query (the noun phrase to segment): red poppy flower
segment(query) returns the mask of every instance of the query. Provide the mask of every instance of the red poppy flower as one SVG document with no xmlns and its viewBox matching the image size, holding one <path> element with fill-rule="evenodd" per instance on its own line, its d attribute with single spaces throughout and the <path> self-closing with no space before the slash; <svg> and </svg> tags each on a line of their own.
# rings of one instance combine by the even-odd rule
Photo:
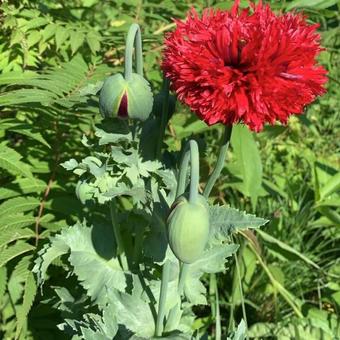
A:
<svg viewBox="0 0 340 340">
<path fill-rule="evenodd" d="M 316 96 L 323 94 L 325 90 L 323 84 L 327 81 L 325 68 L 317 64 L 316 57 L 322 49 L 319 44 L 320 36 L 316 32 L 318 24 L 311 25 L 307 24 L 305 16 L 297 13 L 275 14 L 268 5 L 263 5 L 261 1 L 256 7 L 253 3 L 250 9 L 239 10 L 239 0 L 236 0 L 230 11 L 205 9 L 201 19 L 193 8 L 189 13 L 185 21 L 176 20 L 177 27 L 175 31 L 166 35 L 162 67 L 166 77 L 170 79 L 172 89 L 177 93 L 179 100 L 186 104 L 203 120 L 210 125 L 220 122 L 226 124 L 242 122 L 255 131 L 260 131 L 265 123 L 275 124 L 276 120 L 286 124 L 289 115 L 302 113 L 305 106 L 315 100 Z"/>
</svg>

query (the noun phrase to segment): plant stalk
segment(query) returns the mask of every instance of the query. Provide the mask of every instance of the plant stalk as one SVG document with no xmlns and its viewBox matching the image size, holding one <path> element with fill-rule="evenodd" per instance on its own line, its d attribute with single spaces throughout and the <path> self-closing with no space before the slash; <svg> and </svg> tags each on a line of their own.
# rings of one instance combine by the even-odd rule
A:
<svg viewBox="0 0 340 340">
<path fill-rule="evenodd" d="M 155 335 L 158 336 L 162 336 L 164 325 L 165 309 L 167 294 L 169 280 L 170 272 L 170 261 L 166 260 L 163 266 L 160 293 L 158 310 Z"/>
<path fill-rule="evenodd" d="M 125 56 L 125 60 L 124 77 L 127 81 L 131 80 L 133 70 L 132 66 L 133 62 L 133 49 L 135 46 L 136 66 L 136 73 L 143 76 L 143 62 L 142 45 L 141 32 L 140 28 L 138 24 L 135 23 L 130 26 L 127 37 L 126 41 Z"/>
<path fill-rule="evenodd" d="M 232 125 L 226 125 L 225 128 L 221 141 L 219 154 L 218 157 L 215 168 L 214 169 L 209 178 L 204 190 L 203 195 L 206 198 L 208 198 L 214 185 L 218 178 L 224 166 L 224 164 L 226 157 L 232 131 Z"/>
<path fill-rule="evenodd" d="M 110 212 L 112 225 L 116 243 L 117 249 L 116 248 L 116 253 L 120 260 L 121 265 L 124 270 L 127 270 L 128 268 L 126 257 L 127 256 L 121 256 L 122 253 L 124 253 L 124 246 L 121 235 L 119 229 L 119 227 L 116 216 L 116 211 L 114 199 L 112 199 L 109 204 L 110 208 Z"/>
</svg>

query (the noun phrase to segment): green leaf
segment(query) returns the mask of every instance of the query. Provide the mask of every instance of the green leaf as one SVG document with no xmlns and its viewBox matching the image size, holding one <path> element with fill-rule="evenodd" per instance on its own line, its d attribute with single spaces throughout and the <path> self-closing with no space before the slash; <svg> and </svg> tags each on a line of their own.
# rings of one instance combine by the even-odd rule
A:
<svg viewBox="0 0 340 340">
<path fill-rule="evenodd" d="M 205 251 L 200 259 L 192 264 L 188 265 L 188 274 L 185 283 L 184 289 L 185 295 L 190 303 L 195 304 L 206 304 L 206 296 L 205 298 L 206 289 L 200 281 L 200 277 L 205 273 L 216 273 L 224 270 L 225 268 L 226 258 L 234 254 L 238 250 L 238 245 L 232 244 L 227 245 L 219 245 Z"/>
<path fill-rule="evenodd" d="M 237 330 L 230 336 L 232 337 L 228 337 L 227 340 L 242 340 L 246 339 L 246 325 L 243 319 L 242 319 L 240 323 L 237 328 Z"/>
<path fill-rule="evenodd" d="M 24 289 L 23 300 L 22 304 L 18 307 L 17 316 L 17 321 L 16 334 L 15 338 L 18 339 L 21 332 L 27 319 L 27 316 L 31 308 L 35 298 L 37 291 L 37 286 L 32 272 L 27 270 L 27 274 L 26 279 L 24 283 Z"/>
<path fill-rule="evenodd" d="M 32 270 L 33 272 L 37 274 L 38 280 L 38 284 L 41 285 L 43 284 L 46 278 L 47 274 L 47 270 L 53 261 L 62 255 L 66 254 L 68 252 L 69 248 L 64 241 L 63 236 L 64 238 L 63 232 L 64 233 L 66 229 L 63 230 L 60 235 L 57 235 L 51 239 L 51 244 L 45 244 L 43 248 L 38 252 L 38 256 L 35 261 L 35 265 Z"/>
<path fill-rule="evenodd" d="M 0 252 L 0 267 L 4 266 L 6 263 L 15 258 L 27 252 L 31 251 L 35 249 L 35 247 L 22 241 L 18 241 L 13 245 L 5 249 Z"/>
<path fill-rule="evenodd" d="M 0 306 L 2 302 L 2 299 L 6 291 L 7 281 L 7 268 L 5 267 L 0 267 Z"/>
<path fill-rule="evenodd" d="M 115 258 L 115 242 L 111 225 L 96 225 L 91 228 L 79 223 L 74 226 L 63 231 L 52 239 L 51 245 L 46 247 L 39 253 L 39 257 L 34 268 L 39 277 L 39 282 L 43 282 L 46 274 L 46 270 L 53 260 L 66 252 L 70 251 L 69 261 L 73 265 L 74 271 L 82 285 L 87 291 L 89 296 L 100 306 L 104 306 L 107 302 L 107 291 L 113 289 L 124 291 L 126 284 L 125 272 L 121 269 L 117 256 Z M 96 276 L 96 280 L 92 279 Z"/>
<path fill-rule="evenodd" d="M 73 54 L 82 46 L 85 37 L 83 33 L 78 31 L 73 31 L 71 34 L 70 42 L 72 53 Z"/>
<path fill-rule="evenodd" d="M 34 209 L 40 205 L 40 201 L 38 199 L 31 197 L 16 197 L 6 201 L 0 205 L 0 218 L 3 216 L 13 214 L 17 214 L 23 212 L 29 211 Z"/>
<path fill-rule="evenodd" d="M 149 304 L 138 298 L 138 297 L 119 292 L 115 292 L 111 297 L 110 308 L 112 308 L 113 314 L 116 316 L 118 323 L 123 325 L 133 332 L 137 336 L 149 339 L 154 335 L 155 327 L 154 319 Z"/>
<path fill-rule="evenodd" d="M 50 145 L 47 142 L 42 136 L 40 132 L 32 130 L 34 129 L 31 125 L 23 123 L 13 119 L 9 119 L 2 122 L 0 129 L 9 130 L 26 136 L 33 139 L 46 146 L 50 149 Z"/>
<path fill-rule="evenodd" d="M 21 161 L 22 157 L 21 155 L 11 148 L 10 148 L 3 143 L 1 144 L 0 145 L 0 168 L 1 168 L 9 172 L 10 174 L 15 175 L 19 175 L 32 178 L 33 176 L 31 171 L 28 165 Z"/>
<path fill-rule="evenodd" d="M 58 26 L 56 30 L 55 38 L 56 42 L 56 49 L 59 50 L 61 46 L 69 37 L 69 33 L 67 29 L 62 26 Z"/>
<path fill-rule="evenodd" d="M 258 230 L 257 233 L 266 241 L 275 244 L 285 251 L 289 252 L 290 253 L 300 259 L 317 269 L 320 269 L 320 267 L 306 256 L 302 253 L 294 249 L 294 248 L 283 242 L 268 234 L 261 230 Z"/>
<path fill-rule="evenodd" d="M 59 26 L 55 25 L 57 24 L 51 23 L 47 25 L 42 32 L 42 36 L 44 41 L 46 41 L 50 39 L 51 37 L 55 35 L 57 27 Z"/>
<path fill-rule="evenodd" d="M 99 140 L 99 142 L 98 140 L 99 145 L 104 145 L 112 143 L 129 142 L 133 141 L 132 140 L 132 134 L 131 132 L 127 130 L 125 131 L 121 129 L 120 132 L 110 133 L 96 127 L 95 134 L 97 138 L 98 136 Z"/>
<path fill-rule="evenodd" d="M 3 246 L 16 240 L 23 239 L 31 238 L 35 237 L 35 233 L 31 230 L 26 228 L 24 229 L 17 229 L 19 230 L 8 229 L 0 234 L 0 248 Z"/>
<path fill-rule="evenodd" d="M 234 175 L 242 180 L 242 185 L 238 187 L 243 194 L 250 197 L 254 208 L 256 205 L 258 196 L 260 195 L 262 186 L 262 165 L 259 151 L 255 140 L 252 133 L 248 129 L 246 126 L 240 125 L 234 125 L 231 138 L 231 143 L 236 161 L 229 169 L 231 170 Z"/>
<path fill-rule="evenodd" d="M 39 179 L 35 179 L 33 180 L 30 178 L 20 178 L 7 185 L 5 185 L 0 188 L 0 200 L 6 199 L 26 194 L 35 193 L 39 193 L 43 192 L 46 188 L 47 184 L 43 181 Z"/>
<path fill-rule="evenodd" d="M 30 226 L 34 225 L 36 221 L 36 217 L 29 215 L 3 215 L 0 219 L 0 232 L 3 233 L 7 231 L 5 230 L 14 230 L 28 226 Z"/>
<path fill-rule="evenodd" d="M 86 39 L 88 46 L 89 46 L 92 53 L 92 54 L 96 54 L 100 49 L 100 35 L 92 31 L 87 34 Z"/>
<path fill-rule="evenodd" d="M 297 0 L 287 3 L 286 10 L 289 11 L 294 8 L 310 8 L 316 10 L 326 9 L 327 8 L 335 5 L 338 4 L 338 0 Z"/>
<path fill-rule="evenodd" d="M 340 189 L 340 173 L 339 171 L 336 175 L 332 176 L 320 190 L 320 200 L 324 199 L 328 196 L 337 191 Z"/>
<path fill-rule="evenodd" d="M 214 242 L 224 240 L 232 233 L 241 230 L 252 228 L 258 228 L 262 226 L 268 222 L 268 220 L 247 213 L 228 206 L 222 206 L 216 205 L 209 207 L 210 219 L 210 242 Z"/>
</svg>

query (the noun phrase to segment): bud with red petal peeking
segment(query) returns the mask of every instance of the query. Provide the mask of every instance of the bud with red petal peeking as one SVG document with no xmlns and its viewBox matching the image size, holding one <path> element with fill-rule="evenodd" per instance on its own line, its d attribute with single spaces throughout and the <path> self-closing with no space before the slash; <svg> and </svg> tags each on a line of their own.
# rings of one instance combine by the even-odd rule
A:
<svg viewBox="0 0 340 340">
<path fill-rule="evenodd" d="M 317 63 L 316 57 L 322 49 L 320 45 L 320 35 L 315 32 L 319 24 L 309 25 L 304 15 L 296 13 L 275 14 L 268 5 L 263 5 L 261 0 L 258 5 L 252 4 L 250 9 L 239 10 L 239 0 L 236 0 L 230 11 L 205 9 L 201 17 L 192 9 L 184 21 L 176 20 L 177 28 L 166 36 L 162 67 L 166 76 L 171 82 L 171 87 L 177 94 L 180 101 L 184 103 L 204 121 L 209 125 L 220 123 L 227 125 L 242 122 L 252 130 L 261 131 L 265 123 L 274 124 L 277 120 L 285 124 L 290 115 L 303 113 L 304 108 L 325 92 L 324 85 L 327 81 L 326 70 Z"/>
<path fill-rule="evenodd" d="M 109 77 L 105 81 L 101 90 L 99 99 L 100 111 L 103 117 L 117 117 L 121 119 L 128 119 L 126 118 L 137 119 L 143 121 L 147 119 L 152 111 L 153 103 L 153 95 L 151 91 L 149 83 L 139 74 L 133 73 L 132 74 L 129 80 L 126 80 L 123 75 L 119 73 Z"/>
</svg>

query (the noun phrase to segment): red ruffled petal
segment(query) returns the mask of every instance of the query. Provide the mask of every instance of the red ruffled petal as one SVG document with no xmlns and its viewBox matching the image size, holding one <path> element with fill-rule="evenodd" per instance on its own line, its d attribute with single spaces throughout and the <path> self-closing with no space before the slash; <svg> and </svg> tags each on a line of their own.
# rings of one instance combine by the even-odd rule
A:
<svg viewBox="0 0 340 340">
<path fill-rule="evenodd" d="M 206 9 L 200 18 L 194 8 L 189 12 L 185 21 L 176 20 L 177 27 L 175 31 L 166 35 L 162 69 L 170 80 L 172 89 L 177 93 L 179 100 L 186 104 L 203 120 L 210 125 L 218 123 L 229 124 L 240 122 L 247 124 L 253 131 L 260 131 L 266 123 L 274 124 L 277 120 L 285 124 L 291 114 L 301 114 L 305 106 L 314 101 L 317 96 L 326 92 L 323 85 L 327 82 L 326 71 L 315 59 L 322 49 L 319 42 L 321 37 L 316 32 L 318 25 L 308 25 L 303 15 L 294 13 L 274 14 L 268 5 L 263 5 L 261 1 L 257 5 L 251 4 L 251 9 L 239 10 L 239 1 L 237 0 L 230 11 Z"/>
</svg>

